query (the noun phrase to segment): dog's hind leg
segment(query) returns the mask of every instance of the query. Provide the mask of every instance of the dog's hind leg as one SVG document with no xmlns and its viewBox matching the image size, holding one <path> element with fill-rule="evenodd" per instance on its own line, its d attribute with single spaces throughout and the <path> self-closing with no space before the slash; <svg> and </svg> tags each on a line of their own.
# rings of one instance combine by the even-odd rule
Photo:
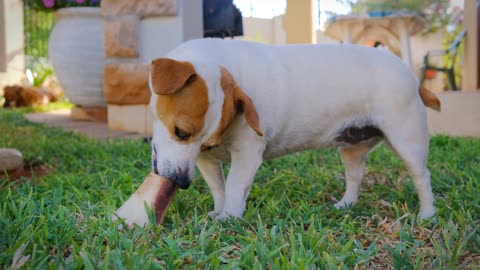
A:
<svg viewBox="0 0 480 270">
<path fill-rule="evenodd" d="M 349 207 L 353 203 L 357 202 L 358 198 L 358 194 L 361 182 L 363 177 L 365 173 L 365 160 L 366 154 L 373 148 L 366 144 L 361 145 L 357 145 L 341 148 L 340 151 L 341 158 L 345 168 L 346 186 L 346 190 L 344 195 L 342 199 L 334 205 L 337 209 Z"/>
<path fill-rule="evenodd" d="M 198 168 L 209 187 L 214 200 L 214 210 L 207 214 L 211 217 L 215 217 L 220 214 L 224 207 L 225 197 L 225 183 L 224 174 L 222 169 L 221 162 L 208 159 L 204 158 L 198 158 L 196 164 Z"/>
<path fill-rule="evenodd" d="M 434 206 L 434 198 L 431 187 L 430 177 L 430 173 L 426 165 L 428 155 L 429 137 L 424 108 L 423 111 L 410 110 L 410 115 L 405 116 L 401 127 L 390 127 L 384 130 L 387 142 L 387 146 L 391 147 L 400 157 L 406 164 L 413 179 L 415 187 L 419 197 L 420 205 L 420 217 L 424 218 L 428 218 L 434 215 L 436 210 Z"/>
<path fill-rule="evenodd" d="M 417 144 L 399 140 L 390 140 L 390 145 L 406 164 L 413 179 L 415 187 L 419 197 L 420 205 L 420 217 L 424 218 L 428 218 L 434 215 L 436 210 L 433 204 L 434 202 L 434 198 L 431 187 L 430 177 L 430 173 L 426 165 L 428 150 L 428 141 L 426 145 Z"/>
</svg>

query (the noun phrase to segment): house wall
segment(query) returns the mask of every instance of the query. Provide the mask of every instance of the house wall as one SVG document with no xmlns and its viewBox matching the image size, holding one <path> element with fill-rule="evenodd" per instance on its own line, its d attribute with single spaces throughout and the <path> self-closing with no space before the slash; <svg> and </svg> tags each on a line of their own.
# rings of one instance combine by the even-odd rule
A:
<svg viewBox="0 0 480 270">
<path fill-rule="evenodd" d="M 139 61 L 142 63 L 149 64 L 153 59 L 164 56 L 171 50 L 183 42 L 183 33 L 182 29 L 183 25 L 182 19 L 177 16 L 156 16 L 154 17 L 148 17 L 141 20 L 139 28 Z"/>
<path fill-rule="evenodd" d="M 140 62 L 149 64 L 153 59 L 166 56 L 165 55 L 170 51 L 182 43 L 188 40 L 195 39 L 203 37 L 203 28 L 202 1 L 177 0 L 176 3 L 178 11 L 176 16 L 153 16 L 145 17 L 140 20 L 139 33 L 139 55 Z"/>
<path fill-rule="evenodd" d="M 480 138 L 480 91 L 445 91 L 445 92 L 437 94 L 442 106 L 441 112 L 434 111 L 430 109 L 427 109 L 428 122 L 429 130 L 432 135 L 443 134 L 451 136 L 470 137 Z"/>
<path fill-rule="evenodd" d="M 8 84 L 17 83 L 24 75 L 24 40 L 23 35 L 24 31 L 23 26 L 23 2 L 20 0 L 2 0 L 0 3 L 0 92 L 3 92 L 3 87 Z"/>
<path fill-rule="evenodd" d="M 0 4 L 0 72 L 6 72 L 6 50 L 5 48 L 6 44 L 5 31 L 5 27 L 1 27 L 5 25 L 5 17 L 4 6 L 3 2 Z"/>
<path fill-rule="evenodd" d="M 273 19 L 269 19 L 248 17 L 243 17 L 243 22 L 244 36 L 239 37 L 238 39 L 246 40 L 264 43 L 271 44 L 277 44 L 275 39 L 276 31 L 284 31 L 281 28 L 275 27 Z"/>
<path fill-rule="evenodd" d="M 271 44 L 286 44 L 286 35 L 285 31 L 283 27 L 284 16 L 283 15 L 277 16 L 270 19 L 261 18 L 245 17 L 242 18 L 243 22 L 244 35 L 235 39 L 247 40 L 264 43 Z"/>
</svg>

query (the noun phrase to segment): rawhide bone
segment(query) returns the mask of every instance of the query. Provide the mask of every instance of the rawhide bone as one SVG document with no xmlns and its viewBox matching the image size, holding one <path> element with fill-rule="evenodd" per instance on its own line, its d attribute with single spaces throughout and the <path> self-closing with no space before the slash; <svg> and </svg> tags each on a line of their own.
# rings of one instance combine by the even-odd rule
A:
<svg viewBox="0 0 480 270">
<path fill-rule="evenodd" d="M 161 224 L 165 215 L 167 209 L 179 187 L 174 183 L 165 178 L 152 173 L 150 173 L 141 185 L 119 209 L 112 216 L 112 220 L 116 220 L 118 218 L 124 219 L 125 223 L 129 226 L 136 224 L 142 227 L 149 223 L 149 220 L 147 212 L 145 208 L 145 204 L 155 211 L 156 221 L 157 224 Z"/>
</svg>

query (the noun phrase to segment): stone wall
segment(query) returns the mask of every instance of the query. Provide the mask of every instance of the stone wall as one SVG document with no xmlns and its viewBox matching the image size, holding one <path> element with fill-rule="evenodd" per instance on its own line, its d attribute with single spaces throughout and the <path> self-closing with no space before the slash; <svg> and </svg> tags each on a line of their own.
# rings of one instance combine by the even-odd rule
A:
<svg viewBox="0 0 480 270">
<path fill-rule="evenodd" d="M 150 94 L 148 83 L 150 64 L 153 59 L 164 56 L 171 50 L 186 40 L 203 37 L 202 8 L 202 1 L 180 0 L 102 0 L 101 5 L 102 14 L 104 18 L 104 53 L 105 57 L 104 76 L 104 95 L 108 105 L 108 124 L 111 129 L 133 131 L 144 133 L 151 133 L 151 119 L 147 105 L 150 99 Z"/>
<path fill-rule="evenodd" d="M 101 5 L 102 14 L 104 17 L 104 35 L 106 64 L 104 70 L 104 93 L 108 104 L 124 105 L 139 104 L 148 104 L 150 96 L 148 85 L 149 62 L 143 63 L 139 60 L 140 54 L 139 50 L 140 30 L 141 21 L 146 17 L 157 16 L 177 16 L 177 4 L 176 0 L 139 0 L 135 1 L 127 0 L 102 0 Z"/>
</svg>

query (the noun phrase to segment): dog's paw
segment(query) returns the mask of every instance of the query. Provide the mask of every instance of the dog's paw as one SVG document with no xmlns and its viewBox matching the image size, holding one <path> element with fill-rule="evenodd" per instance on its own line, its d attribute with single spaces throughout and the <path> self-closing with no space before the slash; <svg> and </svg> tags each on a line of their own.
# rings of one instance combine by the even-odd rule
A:
<svg viewBox="0 0 480 270">
<path fill-rule="evenodd" d="M 433 205 L 429 207 L 424 208 L 426 209 L 421 208 L 419 214 L 420 218 L 425 219 L 426 219 L 430 218 L 434 216 L 436 211 L 436 209 Z"/>
<path fill-rule="evenodd" d="M 216 210 L 212 211 L 208 212 L 208 213 L 207 215 L 212 218 L 216 218 L 221 212 L 222 211 L 214 211 Z"/>
<path fill-rule="evenodd" d="M 215 217 L 215 219 L 218 221 L 223 221 L 227 220 L 231 217 L 228 213 L 224 212 L 222 212 L 218 214 Z"/>
<path fill-rule="evenodd" d="M 341 200 L 341 201 L 333 205 L 337 209 L 343 209 L 350 208 L 352 204 L 353 204 L 355 203 L 351 201 L 347 201 Z"/>
<path fill-rule="evenodd" d="M 224 211 L 221 212 L 214 218 L 219 221 L 223 221 L 228 220 L 234 218 L 232 219 L 241 218 L 242 216 L 242 215 L 231 213 Z"/>
</svg>

